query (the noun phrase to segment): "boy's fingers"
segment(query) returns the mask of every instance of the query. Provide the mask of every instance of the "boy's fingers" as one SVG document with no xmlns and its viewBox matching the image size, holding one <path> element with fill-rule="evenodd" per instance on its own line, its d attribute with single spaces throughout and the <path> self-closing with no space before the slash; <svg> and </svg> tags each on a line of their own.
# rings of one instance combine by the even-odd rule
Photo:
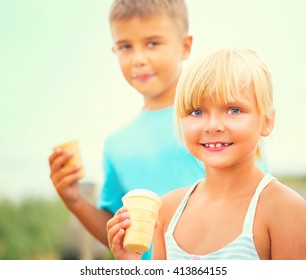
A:
<svg viewBox="0 0 306 280">
<path fill-rule="evenodd" d="M 76 182 L 80 177 L 80 173 L 72 173 L 72 174 L 65 176 L 60 180 L 54 184 L 56 189 L 59 190 L 64 187 L 69 186 Z"/>
<path fill-rule="evenodd" d="M 79 172 L 81 168 L 80 166 L 68 166 L 62 168 L 56 172 L 51 172 L 50 177 L 53 183 L 56 187 L 59 187 L 59 185 L 68 185 L 75 182 L 76 181 L 80 178 L 80 174 Z"/>
<path fill-rule="evenodd" d="M 59 154 L 59 155 L 55 157 L 50 166 L 51 170 L 51 174 L 52 173 L 59 171 L 65 164 L 73 155 L 70 153 L 62 153 L 64 154 Z"/>
<path fill-rule="evenodd" d="M 56 150 L 50 155 L 48 159 L 49 163 L 50 167 L 51 166 L 55 158 L 64 153 L 63 152 L 63 151 L 59 149 L 57 150 Z"/>
</svg>

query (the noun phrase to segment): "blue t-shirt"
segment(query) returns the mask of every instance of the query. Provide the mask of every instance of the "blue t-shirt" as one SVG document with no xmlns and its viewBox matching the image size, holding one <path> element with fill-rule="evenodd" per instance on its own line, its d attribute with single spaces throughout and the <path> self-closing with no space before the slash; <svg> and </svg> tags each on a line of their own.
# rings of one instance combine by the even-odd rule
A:
<svg viewBox="0 0 306 280">
<path fill-rule="evenodd" d="M 103 165 L 104 163 L 104 182 L 98 202 L 97 206 L 114 214 L 122 205 L 122 198 L 128 191 L 138 188 L 145 188 L 156 192 L 160 197 L 174 189 L 191 185 L 198 180 L 205 176 L 203 163 L 193 157 L 182 143 L 178 140 L 175 125 L 173 119 L 173 107 L 164 109 L 149 111 L 144 110 L 132 121 L 108 137 L 105 143 Z M 150 258 L 150 252 L 144 254 L 144 258 Z"/>
</svg>

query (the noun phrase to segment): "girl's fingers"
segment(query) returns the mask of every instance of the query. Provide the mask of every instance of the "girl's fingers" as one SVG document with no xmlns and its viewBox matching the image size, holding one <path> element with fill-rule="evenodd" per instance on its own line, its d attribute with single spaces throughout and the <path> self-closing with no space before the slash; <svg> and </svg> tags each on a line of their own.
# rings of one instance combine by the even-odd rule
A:
<svg viewBox="0 0 306 280">
<path fill-rule="evenodd" d="M 125 230 L 124 229 L 120 229 L 115 235 L 112 241 L 111 248 L 111 249 L 115 256 L 116 255 L 120 255 L 123 249 L 123 239 L 125 232 Z"/>
<path fill-rule="evenodd" d="M 130 224 L 129 216 L 125 208 L 121 208 L 121 209 L 117 211 L 113 218 L 111 219 L 107 222 L 107 226 L 108 238 L 109 246 L 112 247 L 114 240 L 114 238 L 118 232 L 122 229 L 126 229 Z"/>
<path fill-rule="evenodd" d="M 120 222 L 126 220 L 124 219 L 129 218 L 129 216 L 125 207 L 123 207 L 119 209 L 115 214 L 107 223 L 107 230 L 111 229 L 112 227 Z"/>
<path fill-rule="evenodd" d="M 114 236 L 122 229 L 126 230 L 125 229 L 130 225 L 130 220 L 128 219 L 123 220 L 125 221 L 121 221 L 110 228 L 108 230 L 108 239 L 110 247 L 113 241 Z"/>
<path fill-rule="evenodd" d="M 155 229 L 160 225 L 160 221 L 158 219 L 155 224 Z"/>
</svg>

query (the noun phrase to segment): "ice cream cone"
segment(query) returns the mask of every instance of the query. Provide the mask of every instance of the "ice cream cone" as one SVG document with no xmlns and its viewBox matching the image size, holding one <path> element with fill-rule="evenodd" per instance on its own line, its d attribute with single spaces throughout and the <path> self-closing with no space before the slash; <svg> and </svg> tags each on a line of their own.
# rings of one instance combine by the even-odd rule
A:
<svg viewBox="0 0 306 280">
<path fill-rule="evenodd" d="M 155 193 L 145 189 L 137 189 L 132 191 L 125 195 L 122 199 L 124 206 L 126 207 L 130 217 L 131 224 L 126 230 L 123 244 L 124 248 L 128 251 L 141 253 L 149 250 L 152 239 L 156 221 L 158 217 L 158 212 L 161 205 L 161 200 Z"/>
<path fill-rule="evenodd" d="M 78 141 L 73 140 L 68 142 L 56 146 L 56 147 L 53 148 L 54 151 L 58 149 L 62 149 L 65 152 L 69 152 L 73 153 L 73 157 L 69 159 L 69 160 L 66 164 L 67 166 L 71 166 L 82 165 L 82 160 L 79 146 Z M 84 175 L 84 170 L 83 167 L 80 171 L 80 178 L 83 178 L 85 174 Z"/>
</svg>

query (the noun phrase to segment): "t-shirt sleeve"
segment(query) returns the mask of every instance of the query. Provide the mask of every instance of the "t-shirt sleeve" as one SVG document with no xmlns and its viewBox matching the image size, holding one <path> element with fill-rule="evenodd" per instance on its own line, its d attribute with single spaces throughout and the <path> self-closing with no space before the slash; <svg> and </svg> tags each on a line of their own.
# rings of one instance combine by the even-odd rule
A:
<svg viewBox="0 0 306 280">
<path fill-rule="evenodd" d="M 257 158 L 256 163 L 257 167 L 263 171 L 263 172 L 268 173 L 269 170 L 268 165 L 267 157 L 265 151 L 264 146 L 262 142 L 261 141 L 259 145 L 260 149 L 260 153 L 261 157 L 259 160 Z"/>
<path fill-rule="evenodd" d="M 102 185 L 101 191 L 97 203 L 97 208 L 104 209 L 114 214 L 122 205 L 122 198 L 124 194 L 123 188 L 120 182 L 118 174 L 116 170 L 114 160 L 112 160 L 111 154 L 106 144 L 104 151 L 103 158 L 103 167 L 104 181 Z"/>
</svg>

